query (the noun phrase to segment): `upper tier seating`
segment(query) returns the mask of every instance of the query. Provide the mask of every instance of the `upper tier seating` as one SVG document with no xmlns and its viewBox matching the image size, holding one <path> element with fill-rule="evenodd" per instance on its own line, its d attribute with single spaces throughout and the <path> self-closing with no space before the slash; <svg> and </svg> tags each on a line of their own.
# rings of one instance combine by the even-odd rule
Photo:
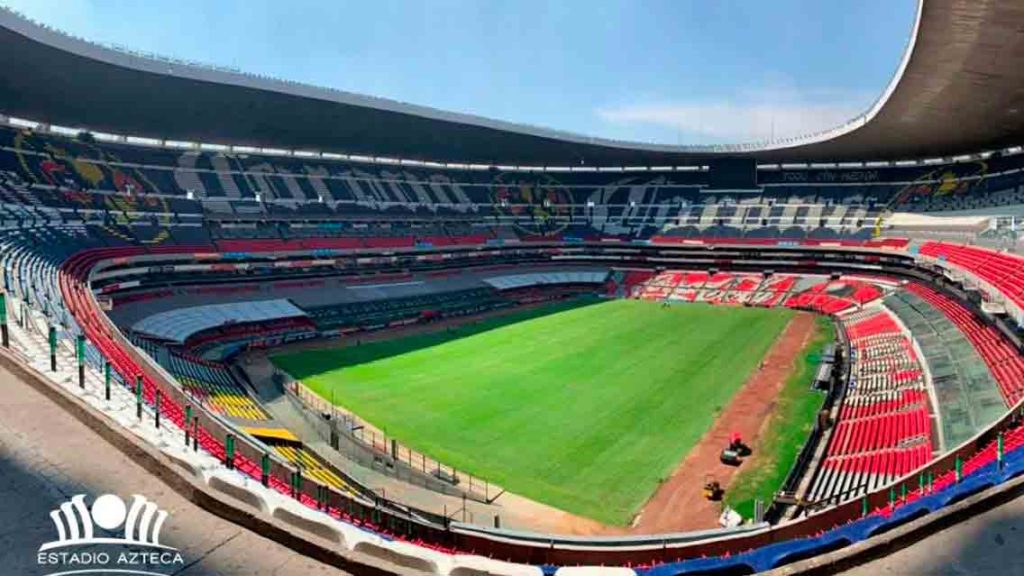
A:
<svg viewBox="0 0 1024 576">
<path fill-rule="evenodd" d="M 133 194 L 160 194 L 184 199 L 190 191 L 196 199 L 232 201 L 275 200 L 255 210 L 285 214 L 308 211 L 308 203 L 346 202 L 380 211 L 403 203 L 455 214 L 480 211 L 482 205 L 518 207 L 537 217 L 557 213 L 566 202 L 582 206 L 589 199 L 623 207 L 622 218 L 645 218 L 645 204 L 685 201 L 689 204 L 718 204 L 717 209 L 694 212 L 690 218 L 725 227 L 789 216 L 791 223 L 812 225 L 822 219 L 828 227 L 843 228 L 858 219 L 870 218 L 870 206 L 905 206 L 923 211 L 975 207 L 1016 200 L 998 195 L 1015 191 L 1021 182 L 1022 155 L 1009 155 L 980 162 L 963 162 L 940 165 L 837 169 L 833 167 L 814 169 L 759 170 L 758 179 L 764 190 L 759 196 L 701 192 L 708 175 L 700 171 L 588 172 L 503 172 L 355 162 L 276 155 L 242 154 L 136 146 L 112 142 L 90 141 L 5 126 L 0 129 L 0 172 L 14 175 L 26 184 L 76 190 L 95 190 Z M 649 193 L 638 199 L 636 191 L 642 187 Z"/>
<path fill-rule="evenodd" d="M 944 202 L 995 203 L 1016 201 L 1024 154 L 989 160 L 982 169 L 964 172 L 963 163 L 947 166 L 785 170 L 762 170 L 759 175 L 764 191 L 753 196 L 703 192 L 707 174 L 697 171 L 587 172 L 583 171 L 539 173 L 446 169 L 409 165 L 385 165 L 282 156 L 239 155 L 193 150 L 177 150 L 88 141 L 0 126 L 0 219 L 7 222 L 50 221 L 102 223 L 123 228 L 137 226 L 147 219 L 158 228 L 172 222 L 201 224 L 203 217 L 216 222 L 225 242 L 272 222 L 282 223 L 273 234 L 260 233 L 252 237 L 291 240 L 320 237 L 380 237 L 379 247 L 478 244 L 512 235 L 521 241 L 649 237 L 656 234 L 672 239 L 828 242 L 869 240 L 883 208 L 910 205 L 926 211 Z M 370 223 L 375 233 L 362 235 L 358 226 L 326 231 L 310 219 Z M 382 222 L 416 221 L 411 232 L 387 234 Z M 963 176 L 950 195 L 949 173 Z M 241 226 L 229 221 L 248 218 Z"/>
</svg>

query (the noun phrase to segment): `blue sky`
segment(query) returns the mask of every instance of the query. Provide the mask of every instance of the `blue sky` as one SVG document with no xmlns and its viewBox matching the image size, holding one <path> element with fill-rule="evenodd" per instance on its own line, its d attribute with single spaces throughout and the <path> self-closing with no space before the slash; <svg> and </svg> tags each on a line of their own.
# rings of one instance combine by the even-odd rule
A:
<svg viewBox="0 0 1024 576">
<path fill-rule="evenodd" d="M 544 2 L 529 0 L 377 0 L 364 2 L 291 0 L 0 0 L 31 18 L 91 40 L 449 110 L 611 138 L 673 144 L 737 142 L 807 133 L 836 125 L 866 109 L 878 97 L 897 68 L 913 24 L 916 0 L 563 0 Z"/>
</svg>

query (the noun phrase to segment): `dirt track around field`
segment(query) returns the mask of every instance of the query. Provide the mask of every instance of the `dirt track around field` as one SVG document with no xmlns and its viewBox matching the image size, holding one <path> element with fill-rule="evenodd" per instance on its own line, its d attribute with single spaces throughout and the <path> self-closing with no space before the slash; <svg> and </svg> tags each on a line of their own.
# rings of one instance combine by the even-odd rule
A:
<svg viewBox="0 0 1024 576">
<path fill-rule="evenodd" d="M 642 510 L 631 531 L 635 533 L 658 533 L 717 528 L 721 507 L 721 502 L 710 502 L 703 497 L 702 490 L 706 475 L 711 475 L 727 490 L 741 467 L 758 466 L 758 443 L 784 383 L 795 368 L 795 361 L 814 333 L 815 315 L 799 311 L 787 325 L 765 357 L 763 365 L 753 373 L 708 431 L 687 455 L 673 473 L 658 489 Z M 719 452 L 728 445 L 730 432 L 739 432 L 746 443 L 754 448 L 754 454 L 740 467 L 732 467 L 719 463 Z"/>
</svg>

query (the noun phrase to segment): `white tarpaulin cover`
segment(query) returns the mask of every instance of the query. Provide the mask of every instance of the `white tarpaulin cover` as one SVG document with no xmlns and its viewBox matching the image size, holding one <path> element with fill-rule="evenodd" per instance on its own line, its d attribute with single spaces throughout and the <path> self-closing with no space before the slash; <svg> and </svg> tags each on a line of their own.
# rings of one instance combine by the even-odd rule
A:
<svg viewBox="0 0 1024 576">
<path fill-rule="evenodd" d="M 182 342 L 194 333 L 229 323 L 240 323 L 257 322 L 302 316 L 306 316 L 305 312 L 286 299 L 275 299 L 260 301 L 219 304 L 182 308 L 159 313 L 146 317 L 131 326 L 134 331 L 171 341 Z"/>
</svg>

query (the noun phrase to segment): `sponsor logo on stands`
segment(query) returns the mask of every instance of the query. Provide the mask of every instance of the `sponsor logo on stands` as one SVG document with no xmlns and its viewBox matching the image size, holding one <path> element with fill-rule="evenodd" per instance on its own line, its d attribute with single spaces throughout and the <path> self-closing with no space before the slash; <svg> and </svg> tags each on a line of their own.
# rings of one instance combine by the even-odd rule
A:
<svg viewBox="0 0 1024 576">
<path fill-rule="evenodd" d="M 173 573 L 184 567 L 184 560 L 177 548 L 160 543 L 160 534 L 169 515 L 155 503 L 140 495 L 133 495 L 129 504 L 116 495 L 106 494 L 99 496 L 87 507 L 85 494 L 77 494 L 50 513 L 58 539 L 45 542 L 38 549 L 36 563 L 45 569 L 44 576 L 108 574 L 159 576 Z"/>
</svg>

